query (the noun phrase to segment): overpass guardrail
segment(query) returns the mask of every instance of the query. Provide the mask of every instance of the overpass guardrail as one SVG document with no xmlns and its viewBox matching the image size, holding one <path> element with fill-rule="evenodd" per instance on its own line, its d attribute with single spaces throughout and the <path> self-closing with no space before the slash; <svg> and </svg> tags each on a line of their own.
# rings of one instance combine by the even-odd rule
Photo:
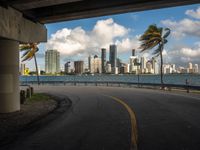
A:
<svg viewBox="0 0 200 150">
<path fill-rule="evenodd" d="M 111 86 L 126 87 L 144 87 L 159 88 L 163 85 L 159 83 L 143 83 L 131 82 L 127 82 L 109 81 L 42 81 L 41 80 L 40 85 L 68 85 L 79 86 L 83 85 L 85 86 L 89 85 L 98 86 Z M 190 90 L 200 90 L 200 86 L 185 84 L 163 84 L 164 88 L 170 90 L 173 88 L 181 89 L 185 89 L 188 93 L 189 91 Z M 38 84 L 37 81 L 21 81 L 21 85 L 36 85 Z"/>
</svg>

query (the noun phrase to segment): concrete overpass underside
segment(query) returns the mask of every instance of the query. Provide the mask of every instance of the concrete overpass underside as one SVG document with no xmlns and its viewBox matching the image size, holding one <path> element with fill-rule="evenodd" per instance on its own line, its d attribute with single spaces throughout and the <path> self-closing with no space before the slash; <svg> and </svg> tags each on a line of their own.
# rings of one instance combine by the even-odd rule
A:
<svg viewBox="0 0 200 150">
<path fill-rule="evenodd" d="M 19 43 L 24 43 L 43 42 L 47 41 L 47 30 L 44 24 L 71 20 L 115 14 L 154 9 L 184 5 L 191 4 L 200 3 L 200 0 L 0 0 L 0 68 L 0 113 L 5 113 L 12 112 L 20 110 L 19 85 L 19 52 L 18 47 Z"/>
</svg>

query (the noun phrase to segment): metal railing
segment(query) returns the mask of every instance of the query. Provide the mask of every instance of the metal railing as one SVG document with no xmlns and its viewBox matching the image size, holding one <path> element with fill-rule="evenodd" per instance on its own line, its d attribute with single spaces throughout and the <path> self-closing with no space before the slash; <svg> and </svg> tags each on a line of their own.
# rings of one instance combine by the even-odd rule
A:
<svg viewBox="0 0 200 150">
<path fill-rule="evenodd" d="M 145 83 L 131 82 L 127 82 L 109 81 L 42 81 L 41 80 L 40 85 L 70 85 L 79 86 L 83 85 L 86 86 L 90 85 L 97 86 L 112 86 L 125 87 L 123 86 L 130 87 L 148 87 L 159 88 L 163 85 L 158 83 Z M 200 86 L 185 84 L 186 85 L 180 84 L 164 84 L 164 87 L 170 90 L 172 88 L 185 89 L 188 93 L 189 91 L 190 90 L 200 90 Z M 25 81 L 20 83 L 22 84 L 20 85 L 36 85 L 37 83 L 37 81 Z"/>
</svg>

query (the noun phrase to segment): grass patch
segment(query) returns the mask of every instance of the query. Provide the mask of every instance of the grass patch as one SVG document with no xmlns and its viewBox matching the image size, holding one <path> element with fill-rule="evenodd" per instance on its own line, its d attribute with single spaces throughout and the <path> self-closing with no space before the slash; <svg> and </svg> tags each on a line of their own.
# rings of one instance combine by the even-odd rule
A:
<svg viewBox="0 0 200 150">
<path fill-rule="evenodd" d="M 29 103 L 35 102 L 46 101 L 50 99 L 51 98 L 47 95 L 39 93 L 36 93 L 32 95 L 33 96 L 26 101 Z"/>
</svg>

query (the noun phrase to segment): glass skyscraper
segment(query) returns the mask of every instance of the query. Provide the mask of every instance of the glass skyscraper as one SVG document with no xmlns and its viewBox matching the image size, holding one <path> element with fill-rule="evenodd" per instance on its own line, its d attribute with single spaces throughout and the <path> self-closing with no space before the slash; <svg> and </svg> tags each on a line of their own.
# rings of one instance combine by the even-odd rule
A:
<svg viewBox="0 0 200 150">
<path fill-rule="evenodd" d="M 101 63 L 102 69 L 102 73 L 106 73 L 106 50 L 107 49 L 103 48 L 101 50 Z"/>
<path fill-rule="evenodd" d="M 114 45 L 110 45 L 110 53 L 109 60 L 112 68 L 115 69 L 117 66 L 117 46 L 113 44 Z"/>
<path fill-rule="evenodd" d="M 60 71 L 60 53 L 56 50 L 47 50 L 45 53 L 45 72 L 48 73 L 52 74 L 59 73 Z"/>
</svg>

